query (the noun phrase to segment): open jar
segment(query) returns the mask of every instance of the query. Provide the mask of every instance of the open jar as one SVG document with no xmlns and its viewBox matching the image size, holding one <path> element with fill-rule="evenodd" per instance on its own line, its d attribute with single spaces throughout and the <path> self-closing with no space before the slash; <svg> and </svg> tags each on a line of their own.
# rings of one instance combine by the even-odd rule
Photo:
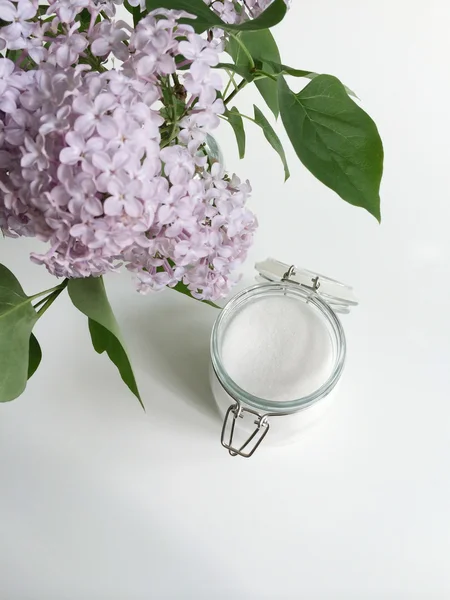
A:
<svg viewBox="0 0 450 600">
<path fill-rule="evenodd" d="M 232 456 L 250 457 L 267 436 L 267 443 L 283 443 L 295 440 L 304 429 L 317 421 L 328 405 L 332 393 L 343 372 L 346 355 L 346 339 L 337 312 L 346 313 L 357 303 L 351 287 L 320 275 L 269 259 L 255 265 L 263 282 L 244 289 L 229 301 L 217 318 L 212 331 L 210 379 L 214 397 L 224 420 L 222 429 L 221 442 Z"/>
</svg>

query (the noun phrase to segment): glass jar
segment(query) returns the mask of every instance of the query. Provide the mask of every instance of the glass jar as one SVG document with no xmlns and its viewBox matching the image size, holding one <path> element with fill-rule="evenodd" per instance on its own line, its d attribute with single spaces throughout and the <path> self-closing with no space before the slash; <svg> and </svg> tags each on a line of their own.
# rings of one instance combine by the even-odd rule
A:
<svg viewBox="0 0 450 600">
<path fill-rule="evenodd" d="M 331 398 L 330 394 L 338 382 L 344 369 L 346 354 L 346 343 L 344 331 L 336 312 L 344 313 L 357 303 L 350 287 L 320 275 L 278 262 L 272 258 L 256 265 L 263 282 L 244 289 L 230 300 L 218 316 L 212 330 L 211 344 L 210 380 L 214 397 L 224 420 L 222 429 L 221 442 L 232 456 L 250 457 L 267 436 L 267 443 L 283 443 L 293 441 L 308 427 L 317 421 L 326 409 Z M 327 340 L 326 351 L 329 355 L 329 368 L 316 387 L 302 397 L 282 401 L 272 400 L 254 395 L 241 387 L 233 380 L 224 364 L 223 349 L 229 327 L 236 317 L 252 305 L 281 297 L 303 304 L 301 309 L 307 321 L 314 321 L 315 332 Z M 273 323 L 267 323 L 271 327 L 277 327 L 277 318 Z"/>
</svg>

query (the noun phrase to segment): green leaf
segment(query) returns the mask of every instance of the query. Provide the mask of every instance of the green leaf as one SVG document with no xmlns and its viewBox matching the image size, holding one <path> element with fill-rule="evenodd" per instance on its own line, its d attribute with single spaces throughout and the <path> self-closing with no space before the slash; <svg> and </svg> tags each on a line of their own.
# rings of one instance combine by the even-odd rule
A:
<svg viewBox="0 0 450 600">
<path fill-rule="evenodd" d="M 201 33 L 210 28 L 219 28 L 231 31 L 251 31 L 269 28 L 279 23 L 285 16 L 287 9 L 284 0 L 274 0 L 272 4 L 260 15 L 256 18 L 237 25 L 228 24 L 222 21 L 213 10 L 208 7 L 202 0 L 146 0 L 146 6 L 148 11 L 160 8 L 183 10 L 197 17 L 195 20 L 187 19 L 182 20 L 192 25 L 197 33 Z"/>
<path fill-rule="evenodd" d="M 292 68 L 274 61 L 269 60 L 265 63 L 270 67 L 271 72 L 278 75 L 290 75 L 296 77 L 303 77 L 311 79 L 315 78 L 318 74 L 314 72 L 306 70 L 301 70 Z"/>
<path fill-rule="evenodd" d="M 258 107 L 254 104 L 254 117 L 256 122 L 263 130 L 265 136 L 267 140 L 279 155 L 283 163 L 285 175 L 285 182 L 290 176 L 290 174 L 284 150 L 280 140 L 270 124 L 264 115 Z"/>
<path fill-rule="evenodd" d="M 39 343 L 33 333 L 31 333 L 29 344 L 29 352 L 28 375 L 29 380 L 36 371 L 40 364 L 42 357 L 42 351 L 40 347 Z"/>
<path fill-rule="evenodd" d="M 0 264 L 0 285 L 3 287 L 8 288 L 26 297 L 26 296 L 19 282 L 12 272 L 8 269 L 2 264 Z"/>
<path fill-rule="evenodd" d="M 89 27 L 91 19 L 91 13 L 85 8 L 77 15 L 75 20 L 80 23 L 79 31 L 86 31 Z"/>
<path fill-rule="evenodd" d="M 213 301 L 203 300 L 199 300 L 193 296 L 187 285 L 184 282 L 180 281 L 173 287 L 168 289 L 173 289 L 178 292 L 189 297 L 194 300 L 199 301 L 210 306 L 215 308 L 220 309 L 220 307 L 212 302 Z"/>
<path fill-rule="evenodd" d="M 233 108 L 225 113 L 225 115 L 233 129 L 236 137 L 240 159 L 244 158 L 245 154 L 246 138 L 243 120 L 237 108 L 233 106 Z"/>
<path fill-rule="evenodd" d="M 33 327 L 39 317 L 31 304 L 32 298 L 27 297 L 15 276 L 4 266 L 0 264 L 0 402 L 10 401 L 18 397 L 25 389 L 28 377 L 29 368 L 30 338 Z"/>
<path fill-rule="evenodd" d="M 266 30 L 276 25 L 282 21 L 286 14 L 287 10 L 287 6 L 284 0 L 274 0 L 267 9 L 256 18 L 244 22 L 238 25 L 225 25 L 225 28 L 238 31 L 247 31 Z"/>
<path fill-rule="evenodd" d="M 89 277 L 80 279 L 73 279 L 68 282 L 68 289 L 69 295 L 75 307 L 89 318 L 89 328 L 94 349 L 99 353 L 107 352 L 108 356 L 118 369 L 122 379 L 144 408 L 129 359 L 123 345 L 120 330 L 108 300 L 103 280 L 102 278 Z"/>
<path fill-rule="evenodd" d="M 48 4 L 41 4 L 38 6 L 37 13 L 40 16 L 45 16 L 49 6 Z"/>
<path fill-rule="evenodd" d="M 133 23 L 135 28 L 141 19 L 142 15 L 141 14 L 141 9 L 139 3 L 137 6 L 133 6 L 126 0 L 125 0 L 124 5 L 126 9 L 133 17 Z"/>
<path fill-rule="evenodd" d="M 261 61 L 263 71 L 266 67 L 266 61 L 280 61 L 280 54 L 275 40 L 272 34 L 269 30 L 254 32 L 248 32 L 241 34 L 243 41 L 249 50 L 254 60 Z M 278 95 L 277 82 L 272 79 L 266 78 L 255 81 L 255 84 L 266 103 L 276 118 L 278 118 L 279 112 Z"/>
<path fill-rule="evenodd" d="M 239 75 L 249 83 L 254 79 L 255 75 L 249 67 L 245 65 L 238 65 L 230 63 L 219 63 L 216 68 L 228 70 L 233 72 Z"/>
<path fill-rule="evenodd" d="M 318 73 L 306 70 L 295 69 L 291 67 L 271 61 L 266 61 L 266 65 L 270 67 L 271 72 L 277 75 L 289 75 L 294 77 L 307 78 L 311 80 L 320 75 Z M 351 89 L 344 85 L 344 87 L 348 95 L 358 98 L 356 94 Z"/>
<path fill-rule="evenodd" d="M 277 82 L 271 79 L 266 77 L 267 78 L 256 80 L 255 84 L 266 103 L 274 115 L 277 120 L 279 113 L 278 97 L 277 88 Z"/>
<path fill-rule="evenodd" d="M 335 77 L 328 75 L 319 75 L 297 94 L 290 90 L 283 77 L 278 79 L 280 110 L 283 123 L 298 157 L 314 176 L 337 193 L 348 203 L 365 208 L 380 221 L 380 201 L 379 190 L 383 168 L 383 146 L 375 123 L 348 95 L 342 83 Z"/>
<path fill-rule="evenodd" d="M 266 70 L 271 73 L 271 68 L 265 68 L 268 61 L 272 61 L 276 64 L 281 62 L 279 51 L 275 40 L 272 34 L 269 30 L 263 30 L 259 31 L 243 32 L 239 35 L 239 39 L 245 46 L 254 60 L 259 62 L 262 70 Z M 279 111 L 277 82 L 272 79 L 266 78 L 254 81 L 257 88 L 276 118 L 278 117 Z M 245 53 L 237 42 L 231 38 L 228 43 L 227 49 L 238 67 L 250 69 L 249 60 Z"/>
</svg>

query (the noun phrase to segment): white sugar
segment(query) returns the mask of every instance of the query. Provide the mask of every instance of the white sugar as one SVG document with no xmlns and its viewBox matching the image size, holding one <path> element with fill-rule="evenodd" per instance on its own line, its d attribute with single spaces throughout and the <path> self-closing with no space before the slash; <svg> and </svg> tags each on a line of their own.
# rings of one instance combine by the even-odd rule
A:
<svg viewBox="0 0 450 600">
<path fill-rule="evenodd" d="M 325 382 L 331 373 L 333 361 L 333 350 L 329 334 L 319 315 L 308 305 L 303 302 L 287 296 L 275 296 L 257 300 L 243 307 L 231 321 L 224 333 L 222 348 L 222 359 L 224 367 L 235 383 L 248 392 L 261 398 L 274 401 L 287 401 L 301 398 L 313 392 Z"/>
</svg>

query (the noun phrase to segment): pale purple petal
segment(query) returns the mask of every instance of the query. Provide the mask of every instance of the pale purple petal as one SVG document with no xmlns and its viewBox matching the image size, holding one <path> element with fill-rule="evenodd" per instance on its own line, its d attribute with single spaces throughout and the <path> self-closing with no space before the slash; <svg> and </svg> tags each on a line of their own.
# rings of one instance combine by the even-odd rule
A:
<svg viewBox="0 0 450 600">
<path fill-rule="evenodd" d="M 123 186 L 120 181 L 113 177 L 109 179 L 105 190 L 113 196 L 120 196 L 124 190 L 123 191 Z"/>
<path fill-rule="evenodd" d="M 13 72 L 15 68 L 14 62 L 7 58 L 0 58 L 0 79 L 6 78 L 10 76 Z"/>
<path fill-rule="evenodd" d="M 145 56 L 138 61 L 136 71 L 138 75 L 143 76 L 148 75 L 154 71 L 155 65 L 155 60 L 149 56 Z"/>
<path fill-rule="evenodd" d="M 94 217 L 97 217 L 103 214 L 103 206 L 99 199 L 94 197 L 89 197 L 85 202 L 83 206 L 88 213 Z"/>
<path fill-rule="evenodd" d="M 94 104 L 96 112 L 100 114 L 112 109 L 117 103 L 116 99 L 113 94 L 106 93 L 102 93 L 95 99 Z"/>
<path fill-rule="evenodd" d="M 80 114 L 88 114 L 92 112 L 93 108 L 92 102 L 85 96 L 81 95 L 76 97 L 73 102 L 73 110 Z"/>
<path fill-rule="evenodd" d="M 81 153 L 85 146 L 85 142 L 83 136 L 76 132 L 71 131 L 66 134 L 66 135 L 65 139 L 67 144 L 68 144 L 79 151 Z"/>
<path fill-rule="evenodd" d="M 140 201 L 138 199 L 134 198 L 128 198 L 124 203 L 124 209 L 127 214 L 131 217 L 134 218 L 138 218 L 142 213 L 142 205 Z"/>
<path fill-rule="evenodd" d="M 93 54 L 96 56 L 103 56 L 107 55 L 110 51 L 110 45 L 107 39 L 101 38 L 97 38 L 91 45 L 91 49 Z"/>
<path fill-rule="evenodd" d="M 72 147 L 68 147 L 62 149 L 59 156 L 61 163 L 69 165 L 75 165 L 80 159 L 80 152 L 76 148 Z"/>
<path fill-rule="evenodd" d="M 13 22 L 12 24 L 2 28 L 1 34 L 4 39 L 9 42 L 13 42 L 21 38 L 22 30 L 21 23 Z"/>
<path fill-rule="evenodd" d="M 37 11 L 35 6 L 28 0 L 19 0 L 17 10 L 17 14 L 19 18 L 24 20 L 31 19 L 35 16 Z"/>
<path fill-rule="evenodd" d="M 103 116 L 97 123 L 97 131 L 103 138 L 110 139 L 114 138 L 118 132 L 118 126 L 113 117 L 107 116 Z"/>
<path fill-rule="evenodd" d="M 78 132 L 82 134 L 86 137 L 90 136 L 93 132 L 95 128 L 95 117 L 91 114 L 86 114 L 81 116 L 76 119 L 74 127 L 76 132 Z"/>
<path fill-rule="evenodd" d="M 208 76 L 210 69 L 209 65 L 204 62 L 199 61 L 195 61 L 190 68 L 190 72 L 196 81 L 201 81 Z"/>
<path fill-rule="evenodd" d="M 103 152 L 98 152 L 92 155 L 92 161 L 95 167 L 102 171 L 109 171 L 112 166 L 111 158 L 107 153 Z"/>
<path fill-rule="evenodd" d="M 117 216 L 122 214 L 123 210 L 123 203 L 115 197 L 110 197 L 105 200 L 103 207 L 104 213 L 109 216 Z"/>
<path fill-rule="evenodd" d="M 169 74 L 174 73 L 176 70 L 175 62 L 173 58 L 169 55 L 164 55 L 159 59 L 158 63 L 158 67 L 160 72 L 166 75 Z"/>
<path fill-rule="evenodd" d="M 15 20 L 16 14 L 16 9 L 15 5 L 11 2 L 7 0 L 0 0 L 0 18 L 6 21 L 11 22 Z"/>
<path fill-rule="evenodd" d="M 71 227 L 70 232 L 70 234 L 74 237 L 81 237 L 85 235 L 88 231 L 89 229 L 87 225 L 82 223 L 80 223 Z"/>
</svg>

